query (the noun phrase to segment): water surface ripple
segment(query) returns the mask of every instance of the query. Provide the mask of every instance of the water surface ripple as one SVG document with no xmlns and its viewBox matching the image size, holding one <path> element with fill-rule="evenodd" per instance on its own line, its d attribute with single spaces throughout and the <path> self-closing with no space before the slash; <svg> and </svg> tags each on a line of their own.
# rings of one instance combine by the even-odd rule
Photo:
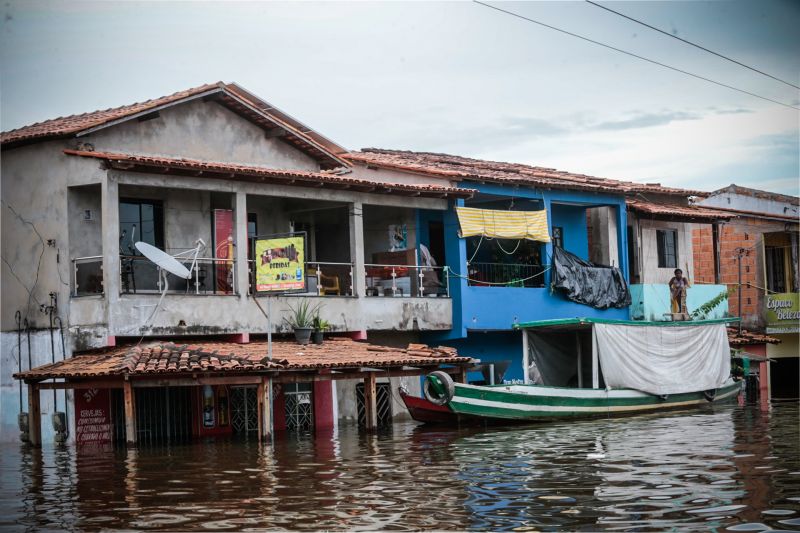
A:
<svg viewBox="0 0 800 533">
<path fill-rule="evenodd" d="M 239 441 L 212 441 L 168 447 L 86 452 L 48 446 L 36 451 L 14 443 L 0 446 L 0 527 L 24 530 L 190 530 L 194 531 L 311 530 L 437 530 L 594 531 L 760 531 L 766 529 L 800 530 L 800 411 L 797 403 L 774 403 L 771 412 L 760 412 L 757 407 L 730 405 L 668 414 L 499 428 L 431 429 L 410 423 L 397 425 L 389 432 L 371 436 L 346 427 L 336 434 L 309 438 L 277 438 L 274 447 Z"/>
</svg>

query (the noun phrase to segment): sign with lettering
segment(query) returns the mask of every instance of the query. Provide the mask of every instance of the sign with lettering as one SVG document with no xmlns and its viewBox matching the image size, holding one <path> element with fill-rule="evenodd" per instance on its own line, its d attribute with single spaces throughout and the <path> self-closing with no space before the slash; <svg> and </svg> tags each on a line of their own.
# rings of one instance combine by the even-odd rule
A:
<svg viewBox="0 0 800 533">
<path fill-rule="evenodd" d="M 286 236 L 259 237 L 254 240 L 255 280 L 255 293 L 274 293 L 300 291 L 306 292 L 305 252 L 305 233 L 297 233 Z"/>
<path fill-rule="evenodd" d="M 783 293 L 779 294 L 768 294 L 766 297 L 766 310 L 767 334 L 793 333 L 800 332 L 800 295 L 797 293 Z"/>
<path fill-rule="evenodd" d="M 76 431 L 76 445 L 111 443 L 112 439 L 112 426 L 110 412 L 110 395 L 108 389 L 95 389 L 77 389 L 75 395 Z"/>
</svg>

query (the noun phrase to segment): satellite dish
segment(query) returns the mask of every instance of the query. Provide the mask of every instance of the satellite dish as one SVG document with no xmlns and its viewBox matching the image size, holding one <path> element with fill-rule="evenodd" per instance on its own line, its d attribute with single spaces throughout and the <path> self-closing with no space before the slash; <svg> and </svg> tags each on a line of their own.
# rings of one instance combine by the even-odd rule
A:
<svg viewBox="0 0 800 533">
<path fill-rule="evenodd" d="M 165 252 L 145 242 L 140 241 L 135 243 L 135 247 L 143 255 L 162 269 L 179 277 L 185 279 L 191 278 L 191 271 L 174 258 Z"/>
</svg>

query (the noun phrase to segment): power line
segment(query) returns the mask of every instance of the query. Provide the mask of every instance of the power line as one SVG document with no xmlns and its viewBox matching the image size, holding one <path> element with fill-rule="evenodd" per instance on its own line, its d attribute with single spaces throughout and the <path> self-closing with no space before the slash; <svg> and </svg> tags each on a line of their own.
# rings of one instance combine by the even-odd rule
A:
<svg viewBox="0 0 800 533">
<path fill-rule="evenodd" d="M 680 69 L 627 51 L 556 27 L 501 8 L 487 4 L 479 0 L 473 0 L 473 2 L 492 9 L 512 16 L 559 32 L 624 54 L 692 77 L 720 86 L 792 109 L 800 111 L 798 107 L 766 97 L 713 80 L 709 78 Z"/>
<path fill-rule="evenodd" d="M 636 23 L 673 38 L 699 49 L 736 64 L 797 89 L 800 89 L 800 86 L 794 84 L 781 79 L 731 58 L 704 47 L 646 23 L 597 3 L 591 0 L 585 0 L 587 3 L 615 14 Z"/>
</svg>

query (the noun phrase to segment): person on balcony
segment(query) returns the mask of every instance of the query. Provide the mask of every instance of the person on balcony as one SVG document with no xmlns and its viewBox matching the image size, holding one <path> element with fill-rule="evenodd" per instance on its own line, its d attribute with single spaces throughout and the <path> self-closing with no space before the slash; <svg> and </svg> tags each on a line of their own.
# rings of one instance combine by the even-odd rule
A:
<svg viewBox="0 0 800 533">
<path fill-rule="evenodd" d="M 682 313 L 687 313 L 686 302 L 686 292 L 690 285 L 689 280 L 683 277 L 683 273 L 681 269 L 674 269 L 674 277 L 670 279 L 669 284 L 671 299 L 671 311 L 673 314 Z"/>
</svg>

